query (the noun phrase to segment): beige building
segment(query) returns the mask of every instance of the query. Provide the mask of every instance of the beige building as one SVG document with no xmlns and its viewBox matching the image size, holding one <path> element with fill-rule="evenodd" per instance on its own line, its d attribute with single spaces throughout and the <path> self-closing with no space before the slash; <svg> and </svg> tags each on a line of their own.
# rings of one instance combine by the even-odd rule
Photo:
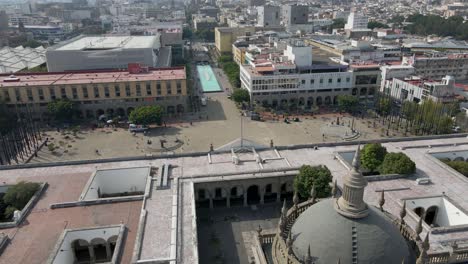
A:
<svg viewBox="0 0 468 264">
<path fill-rule="evenodd" d="M 47 110 L 48 103 L 57 99 L 68 99 L 76 103 L 76 118 L 98 118 L 104 115 L 108 118 L 119 116 L 126 117 L 135 107 L 143 105 L 161 105 L 168 115 L 185 112 L 187 104 L 187 94 L 186 73 L 184 67 L 174 67 L 172 68 L 140 70 L 136 73 L 122 71 L 63 73 L 0 75 L 0 101 L 6 102 L 7 107 L 20 114 L 31 112 L 36 120 L 50 120 Z"/>
<path fill-rule="evenodd" d="M 247 27 L 219 27 L 215 28 L 215 43 L 218 54 L 227 54 L 225 53 L 231 54 L 232 50 L 232 44 L 236 41 L 237 37 L 242 36 L 249 36 L 255 34 L 255 27 L 251 26 Z"/>
</svg>

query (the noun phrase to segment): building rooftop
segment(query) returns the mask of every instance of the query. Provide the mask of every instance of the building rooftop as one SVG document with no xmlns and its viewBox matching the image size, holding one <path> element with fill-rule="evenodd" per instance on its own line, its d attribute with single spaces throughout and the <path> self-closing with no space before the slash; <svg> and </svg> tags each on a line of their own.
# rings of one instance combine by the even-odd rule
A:
<svg viewBox="0 0 468 264">
<path fill-rule="evenodd" d="M 159 44 L 158 36 L 80 36 L 69 41 L 64 44 L 60 44 L 50 49 L 63 51 L 66 50 L 97 50 L 102 49 L 102 50 L 122 48 L 125 49 L 130 49 L 153 48 Z"/>
<path fill-rule="evenodd" d="M 41 46 L 33 48 L 19 46 L 15 48 L 8 47 L 4 47 L 0 49 L 0 73 L 12 73 L 17 72 L 24 69 L 30 69 L 36 67 L 45 63 L 46 61 L 45 54 L 46 50 Z"/>
<path fill-rule="evenodd" d="M 64 229 L 123 224 L 127 226 L 128 231 L 123 250 L 122 264 L 137 260 L 172 259 L 177 256 L 177 263 L 198 264 L 196 221 L 194 184 L 202 182 L 220 182 L 232 180 L 247 180 L 282 176 L 286 171 L 296 173 L 301 165 L 327 165 L 340 187 L 349 170 L 336 156 L 339 152 L 356 151 L 357 145 L 324 144 L 315 149 L 311 145 L 279 147 L 275 150 L 271 149 L 259 149 L 256 153 L 262 158 L 271 158 L 261 164 L 252 159 L 252 153 L 239 153 L 244 161 L 237 165 L 233 164 L 231 152 L 186 155 L 167 157 L 149 157 L 138 159 L 89 163 L 28 165 L 24 168 L 2 168 L 0 175 L 0 182 L 11 185 L 21 180 L 40 182 L 47 182 L 49 186 L 31 212 L 20 227 L 1 230 L 12 239 L 0 257 L 0 263 L 44 263 L 52 251 L 60 235 Z M 381 190 L 385 190 L 385 202 L 384 209 L 393 215 L 398 216 L 404 200 L 410 198 L 443 195 L 463 211 L 468 211 L 468 178 L 449 170 L 435 160 L 431 153 L 444 152 L 468 151 L 466 134 L 459 137 L 435 137 L 431 139 L 422 138 L 383 143 L 389 152 L 404 152 L 416 163 L 417 171 L 415 175 L 404 178 L 396 178 L 369 182 L 364 194 L 364 200 L 369 205 L 378 206 Z M 169 188 L 159 189 L 154 186 L 155 182 L 144 202 L 138 201 L 114 203 L 66 208 L 50 209 L 50 204 L 77 201 L 90 176 L 97 170 L 149 166 L 160 169 L 165 164 L 170 164 L 171 168 Z M 462 228 L 445 232 L 432 232 L 430 236 L 430 245 L 429 254 L 442 251 L 447 252 L 454 241 L 467 243 L 468 239 L 468 230 Z M 413 212 L 404 217 L 409 226 L 414 230 L 418 221 Z M 416 180 L 422 178 L 429 178 L 432 184 L 420 185 Z M 421 234 L 423 238 L 430 231 L 428 226 L 424 226 Z"/>
<path fill-rule="evenodd" d="M 171 68 L 157 68 L 151 69 L 146 73 L 130 73 L 127 71 L 94 71 L 65 73 L 51 73 L 29 74 L 18 74 L 14 76 L 19 79 L 16 81 L 7 81 L 11 79 L 10 75 L 0 75 L 0 87 L 34 86 L 62 85 L 69 84 L 109 83 L 131 81 L 171 80 L 180 80 L 186 78 L 185 67 L 173 67 Z"/>
</svg>

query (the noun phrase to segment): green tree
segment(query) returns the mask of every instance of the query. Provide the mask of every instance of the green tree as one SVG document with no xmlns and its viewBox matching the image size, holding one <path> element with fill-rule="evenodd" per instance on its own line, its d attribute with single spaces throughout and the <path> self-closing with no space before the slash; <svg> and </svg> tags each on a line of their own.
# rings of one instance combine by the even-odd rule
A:
<svg viewBox="0 0 468 264">
<path fill-rule="evenodd" d="M 310 191 L 313 185 L 315 186 L 315 190 L 318 198 L 328 197 L 331 192 L 331 188 L 330 184 L 332 180 L 332 176 L 330 170 L 325 166 L 314 166 L 304 165 L 299 169 L 299 174 L 295 177 L 294 181 L 294 185 L 295 191 L 297 191 L 300 197 L 304 198 L 308 198 L 310 194 Z"/>
<path fill-rule="evenodd" d="M 3 198 L 4 202 L 9 205 L 19 210 L 22 210 L 39 188 L 41 186 L 37 183 L 29 182 L 22 181 L 9 187 L 6 192 Z"/>
<path fill-rule="evenodd" d="M 74 103 L 71 101 L 67 99 L 57 99 L 53 101 L 48 103 L 47 108 L 49 113 L 53 115 L 56 119 L 62 121 L 67 120 L 72 118 L 74 110 Z"/>
<path fill-rule="evenodd" d="M 365 145 L 361 151 L 361 153 L 360 160 L 363 167 L 373 172 L 377 171 L 377 170 L 384 160 L 385 156 L 387 155 L 387 151 L 385 147 L 384 147 L 379 143 L 370 143 Z"/>
<path fill-rule="evenodd" d="M 31 39 L 32 40 L 29 40 L 22 45 L 25 47 L 36 48 L 42 45 L 41 43 L 35 40 Z"/>
<path fill-rule="evenodd" d="M 468 162 L 464 161 L 457 161 L 441 160 L 449 166 L 465 176 L 468 177 Z"/>
<path fill-rule="evenodd" d="M 338 99 L 338 106 L 341 112 L 342 111 L 353 113 L 357 108 L 359 104 L 359 100 L 357 97 L 350 95 L 339 95 L 337 101 Z"/>
<path fill-rule="evenodd" d="M 380 98 L 378 102 L 377 111 L 378 111 L 380 115 L 387 115 L 390 113 L 391 107 L 391 100 L 388 98 Z"/>
<path fill-rule="evenodd" d="M 250 100 L 250 96 L 249 92 L 245 89 L 243 89 L 237 88 L 236 90 L 235 88 L 232 94 L 232 97 L 235 102 L 240 103 L 245 102 L 249 102 Z"/>
<path fill-rule="evenodd" d="M 381 166 L 380 173 L 383 174 L 411 174 L 415 172 L 416 170 L 416 166 L 415 164 L 406 154 L 402 153 L 388 153 L 385 157 L 383 162 Z"/>
<path fill-rule="evenodd" d="M 193 34 L 193 33 L 190 27 L 184 27 L 183 30 L 183 39 L 191 39 Z"/>
<path fill-rule="evenodd" d="M 345 21 L 343 18 L 333 19 L 333 24 L 331 25 L 332 29 L 335 29 L 344 28 L 346 22 Z"/>
<path fill-rule="evenodd" d="M 368 23 L 368 27 L 369 29 L 380 28 L 389 28 L 389 26 L 380 22 L 376 21 L 369 21 Z"/>
<path fill-rule="evenodd" d="M 130 114 L 129 119 L 132 123 L 144 125 L 147 125 L 155 123 L 159 125 L 161 124 L 163 111 L 162 107 L 158 105 L 153 105 L 155 106 L 141 106 L 134 109 Z"/>
</svg>

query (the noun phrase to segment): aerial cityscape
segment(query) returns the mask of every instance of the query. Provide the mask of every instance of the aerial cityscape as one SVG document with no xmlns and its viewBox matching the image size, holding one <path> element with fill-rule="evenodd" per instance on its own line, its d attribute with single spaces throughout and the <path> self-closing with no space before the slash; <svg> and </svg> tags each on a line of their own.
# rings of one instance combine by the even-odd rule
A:
<svg viewBox="0 0 468 264">
<path fill-rule="evenodd" d="M 468 263 L 468 0 L 382 1 L 296 0 L 292 1 L 240 0 L 0 0 L 0 264 L 418 264 Z"/>
</svg>

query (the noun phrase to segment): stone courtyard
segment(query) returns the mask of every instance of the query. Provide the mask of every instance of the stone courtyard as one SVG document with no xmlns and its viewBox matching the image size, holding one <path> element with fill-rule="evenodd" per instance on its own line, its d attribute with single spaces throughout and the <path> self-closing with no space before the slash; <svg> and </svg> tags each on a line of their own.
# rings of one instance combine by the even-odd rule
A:
<svg viewBox="0 0 468 264">
<path fill-rule="evenodd" d="M 200 112 L 167 121 L 167 127 L 160 127 L 152 128 L 146 135 L 139 133 L 133 135 L 124 128 L 98 128 L 94 130 L 84 128 L 75 135 L 70 131 L 47 131 L 43 135 L 49 138 L 56 148 L 52 151 L 47 147 L 43 147 L 37 156 L 30 163 L 38 163 L 60 161 L 97 159 L 119 157 L 139 156 L 149 154 L 158 155 L 204 151 L 208 151 L 211 143 L 217 148 L 240 137 L 241 133 L 241 116 L 240 111 L 225 93 L 209 94 L 208 105 Z M 245 138 L 269 147 L 271 139 L 277 145 L 287 145 L 306 144 L 324 142 L 339 142 L 352 135 L 349 126 L 353 122 L 351 117 L 334 113 L 311 116 L 299 117 L 300 121 L 287 123 L 279 121 L 253 121 L 248 117 L 243 117 L 243 134 Z M 362 140 L 379 138 L 383 135 L 381 128 L 371 128 L 371 121 L 364 119 L 354 119 L 354 129 L 360 133 L 349 140 Z M 338 116 L 340 125 L 335 125 Z M 165 142 L 161 149 L 161 140 Z"/>
</svg>

